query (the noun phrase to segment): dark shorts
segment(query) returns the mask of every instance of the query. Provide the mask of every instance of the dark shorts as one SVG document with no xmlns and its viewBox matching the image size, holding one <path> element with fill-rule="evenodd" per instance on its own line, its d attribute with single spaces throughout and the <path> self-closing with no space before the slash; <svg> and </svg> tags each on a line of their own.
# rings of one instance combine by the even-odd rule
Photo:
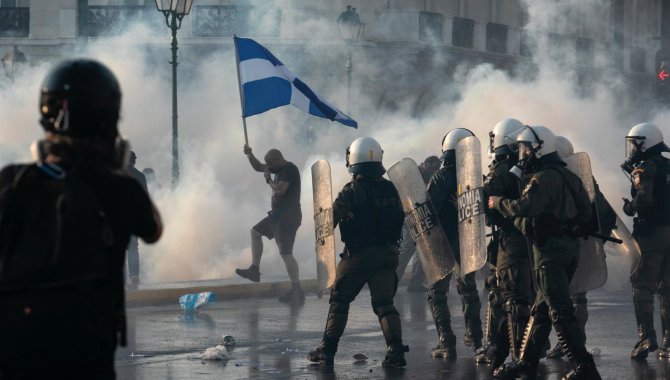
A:
<svg viewBox="0 0 670 380">
<path fill-rule="evenodd" d="M 291 255 L 292 253 L 297 231 L 301 223 L 300 217 L 282 218 L 267 216 L 254 226 L 253 229 L 257 231 L 262 235 L 271 240 L 275 239 L 280 255 Z"/>
</svg>

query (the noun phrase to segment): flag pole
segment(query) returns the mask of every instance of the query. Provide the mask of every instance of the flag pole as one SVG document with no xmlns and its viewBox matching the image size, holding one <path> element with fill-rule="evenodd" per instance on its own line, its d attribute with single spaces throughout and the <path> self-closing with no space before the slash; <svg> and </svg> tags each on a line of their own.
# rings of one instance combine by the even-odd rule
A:
<svg viewBox="0 0 670 380">
<path fill-rule="evenodd" d="M 239 57 L 237 43 L 237 37 L 234 33 L 234 45 L 236 64 L 238 81 L 238 85 L 240 97 L 240 101 L 242 114 L 242 118 L 244 131 L 245 145 L 247 146 L 249 145 L 248 140 L 248 136 L 246 122 L 246 118 L 244 115 L 244 99 L 240 73 L 239 62 Z"/>
</svg>

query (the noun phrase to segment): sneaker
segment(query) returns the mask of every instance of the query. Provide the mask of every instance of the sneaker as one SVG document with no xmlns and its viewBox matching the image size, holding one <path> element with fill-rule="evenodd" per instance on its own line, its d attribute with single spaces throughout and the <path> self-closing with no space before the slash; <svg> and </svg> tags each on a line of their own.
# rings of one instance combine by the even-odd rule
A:
<svg viewBox="0 0 670 380">
<path fill-rule="evenodd" d="M 334 362 L 334 354 L 324 350 L 322 347 L 319 347 L 314 350 L 309 352 L 307 356 L 307 359 L 312 362 L 323 363 L 331 366 Z"/>
<path fill-rule="evenodd" d="M 239 269 L 239 268 L 235 270 L 236 274 L 253 282 L 260 282 L 260 274 L 258 266 L 254 265 L 252 265 L 247 269 Z"/>
<path fill-rule="evenodd" d="M 280 296 L 278 300 L 283 303 L 291 304 L 295 305 L 296 304 L 300 304 L 304 303 L 305 299 L 304 293 L 302 289 L 298 287 L 293 287 L 288 293 L 283 296 Z"/>
<path fill-rule="evenodd" d="M 407 365 L 404 355 L 405 352 L 409 352 L 409 347 L 406 345 L 396 344 L 398 345 L 392 345 L 388 347 L 386 356 L 382 363 L 382 366 L 388 368 L 398 368 L 403 367 Z"/>
<path fill-rule="evenodd" d="M 407 292 L 412 293 L 423 293 L 428 292 L 428 288 L 424 287 L 424 286 L 420 284 L 418 285 L 409 285 L 407 288 Z"/>
</svg>

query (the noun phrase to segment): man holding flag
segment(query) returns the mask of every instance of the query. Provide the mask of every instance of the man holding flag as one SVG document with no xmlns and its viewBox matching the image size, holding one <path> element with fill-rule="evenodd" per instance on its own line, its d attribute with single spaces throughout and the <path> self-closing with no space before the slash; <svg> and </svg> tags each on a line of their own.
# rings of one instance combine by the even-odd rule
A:
<svg viewBox="0 0 670 380">
<path fill-rule="evenodd" d="M 292 304 L 304 302 L 305 297 L 299 283 L 299 267 L 292 253 L 294 243 L 297 230 L 301 223 L 300 192 L 300 173 L 298 168 L 292 163 L 285 160 L 281 152 L 276 149 L 269 150 L 264 157 L 265 164 L 261 163 L 253 154 L 250 146 L 244 145 L 244 152 L 247 156 L 251 165 L 255 171 L 264 173 L 266 182 L 272 190 L 271 206 L 272 208 L 268 215 L 251 229 L 252 265 L 247 269 L 236 269 L 237 274 L 254 282 L 260 282 L 260 276 L 259 267 L 263 249 L 262 236 L 275 240 L 292 284 L 292 290 L 287 294 L 279 298 L 279 301 Z"/>
<path fill-rule="evenodd" d="M 266 182 L 272 189 L 272 211 L 251 230 L 252 250 L 252 265 L 247 269 L 237 269 L 236 274 L 255 282 L 260 282 L 259 266 L 263 248 L 262 236 L 275 239 L 292 283 L 292 290 L 279 301 L 292 303 L 304 301 L 304 294 L 300 287 L 298 265 L 292 254 L 292 250 L 297 230 L 301 222 L 300 199 L 300 174 L 298 169 L 293 163 L 286 161 L 278 149 L 270 149 L 264 157 L 265 164 L 261 163 L 253 154 L 249 146 L 246 123 L 246 118 L 279 107 L 290 104 L 309 114 L 334 121 L 353 128 L 357 128 L 357 122 L 340 111 L 322 98 L 297 77 L 278 59 L 267 49 L 251 39 L 234 36 L 234 40 L 245 141 L 244 150 L 254 170 L 265 173 Z"/>
</svg>

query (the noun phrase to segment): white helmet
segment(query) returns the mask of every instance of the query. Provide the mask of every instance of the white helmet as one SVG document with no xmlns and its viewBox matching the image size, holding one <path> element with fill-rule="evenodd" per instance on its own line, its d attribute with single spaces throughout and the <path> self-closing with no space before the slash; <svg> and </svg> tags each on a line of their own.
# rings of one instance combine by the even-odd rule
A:
<svg viewBox="0 0 670 380">
<path fill-rule="evenodd" d="M 518 136 L 516 140 L 519 145 L 520 155 L 522 154 L 521 149 L 523 145 L 530 149 L 526 154 L 533 154 L 537 158 L 556 152 L 556 137 L 552 131 L 543 126 L 527 126 Z"/>
<path fill-rule="evenodd" d="M 561 159 L 564 159 L 574 154 L 574 149 L 572 143 L 566 138 L 562 136 L 556 136 L 556 150 Z"/>
<path fill-rule="evenodd" d="M 442 141 L 442 155 L 440 159 L 444 162 L 455 163 L 455 151 L 457 143 L 461 140 L 467 137 L 474 136 L 474 135 L 470 130 L 463 128 L 455 128 L 449 132 L 445 135 Z"/>
<path fill-rule="evenodd" d="M 350 173 L 355 174 L 360 174 L 364 176 L 380 176 L 385 173 L 385 169 L 382 164 L 383 151 L 380 145 L 375 139 L 368 137 L 361 137 L 352 142 L 346 151 L 346 165 Z"/>
<path fill-rule="evenodd" d="M 512 152 L 516 151 L 516 140 L 507 137 L 521 130 L 526 126 L 517 119 L 509 118 L 497 123 L 489 134 L 489 154 L 490 158 L 494 158 L 496 149 L 507 146 Z"/>
<path fill-rule="evenodd" d="M 640 155 L 655 147 L 659 146 L 659 152 L 668 151 L 668 147 L 664 143 L 663 135 L 660 129 L 652 123 L 642 123 L 634 126 L 628 133 L 625 138 L 626 143 L 625 148 L 626 159 L 630 161 L 641 159 Z"/>
</svg>

